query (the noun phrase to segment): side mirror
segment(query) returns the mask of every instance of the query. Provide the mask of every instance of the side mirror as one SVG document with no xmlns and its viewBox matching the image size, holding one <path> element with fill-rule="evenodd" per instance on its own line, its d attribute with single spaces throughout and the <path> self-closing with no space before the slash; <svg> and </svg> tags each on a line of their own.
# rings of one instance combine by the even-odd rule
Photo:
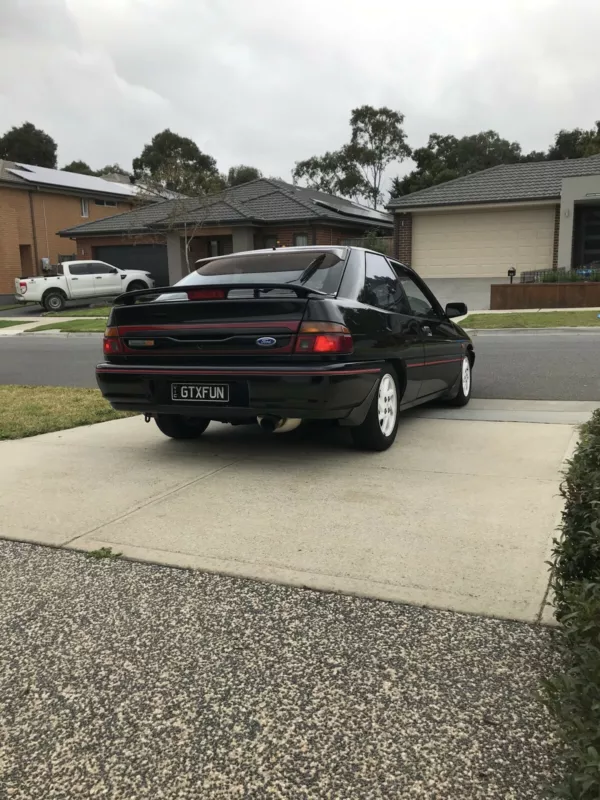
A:
<svg viewBox="0 0 600 800">
<path fill-rule="evenodd" d="M 447 318 L 452 318 L 466 315 L 468 313 L 467 304 L 460 302 L 453 302 L 446 305 L 445 311 Z"/>
</svg>

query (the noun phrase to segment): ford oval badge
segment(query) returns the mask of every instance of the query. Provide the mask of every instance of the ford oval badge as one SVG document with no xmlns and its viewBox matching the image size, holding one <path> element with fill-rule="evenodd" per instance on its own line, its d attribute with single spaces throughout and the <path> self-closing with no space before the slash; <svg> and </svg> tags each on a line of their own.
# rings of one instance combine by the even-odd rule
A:
<svg viewBox="0 0 600 800">
<path fill-rule="evenodd" d="M 256 344 L 262 347 L 272 347 L 277 343 L 275 338 L 268 336 L 264 336 L 266 337 L 261 337 L 256 340 Z"/>
</svg>

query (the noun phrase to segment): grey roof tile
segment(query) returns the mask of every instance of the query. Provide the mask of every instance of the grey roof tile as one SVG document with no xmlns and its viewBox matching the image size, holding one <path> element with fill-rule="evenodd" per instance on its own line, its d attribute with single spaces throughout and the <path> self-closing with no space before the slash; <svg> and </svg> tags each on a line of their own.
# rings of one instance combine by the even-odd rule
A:
<svg viewBox="0 0 600 800">
<path fill-rule="evenodd" d="M 91 235 L 114 235 L 120 232 L 155 230 L 171 226 L 177 227 L 186 224 L 216 225 L 250 223 L 261 225 L 286 221 L 305 220 L 318 220 L 369 225 L 385 225 L 391 227 L 392 221 L 391 215 L 385 215 L 380 219 L 373 219 L 373 212 L 347 200 L 303 187 L 298 187 L 279 180 L 261 178 L 207 197 L 167 201 L 148 207 L 73 227 L 60 232 L 62 236 Z"/>
<path fill-rule="evenodd" d="M 562 179 L 566 177 L 600 174 L 600 155 L 579 159 L 500 165 L 480 172 L 421 190 L 390 201 L 388 205 L 389 209 L 401 209 L 402 207 L 435 206 L 500 202 L 512 202 L 522 200 L 551 199 L 560 197 Z"/>
</svg>

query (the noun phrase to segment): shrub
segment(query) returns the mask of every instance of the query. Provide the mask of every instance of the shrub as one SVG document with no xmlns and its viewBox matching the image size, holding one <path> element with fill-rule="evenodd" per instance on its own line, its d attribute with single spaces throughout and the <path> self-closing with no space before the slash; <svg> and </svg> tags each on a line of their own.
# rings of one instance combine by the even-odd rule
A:
<svg viewBox="0 0 600 800">
<path fill-rule="evenodd" d="M 589 422 L 582 428 L 581 439 L 574 455 L 568 465 L 561 491 L 565 501 L 561 527 L 562 537 L 554 542 L 553 557 L 553 584 L 557 618 L 561 624 L 560 643 L 565 665 L 564 672 L 545 683 L 546 703 L 556 719 L 565 744 L 571 771 L 568 778 L 555 792 L 557 796 L 574 800 L 598 800 L 600 796 L 600 411 L 596 411 Z"/>
</svg>

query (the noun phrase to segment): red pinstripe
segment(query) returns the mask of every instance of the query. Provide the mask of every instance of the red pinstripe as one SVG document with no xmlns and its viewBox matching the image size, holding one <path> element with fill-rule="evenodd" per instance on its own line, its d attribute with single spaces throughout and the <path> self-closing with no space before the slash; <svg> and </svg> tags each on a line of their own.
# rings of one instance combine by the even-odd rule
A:
<svg viewBox="0 0 600 800">
<path fill-rule="evenodd" d="M 242 379 L 249 376 L 292 377 L 301 376 L 342 376 L 364 374 L 375 374 L 380 372 L 380 368 L 358 369 L 354 370 L 302 371 L 246 371 L 238 373 L 233 373 L 225 371 L 207 370 L 167 370 L 145 369 L 141 368 L 137 370 L 99 367 L 95 371 L 100 375 L 106 373 L 128 375 L 177 375 L 220 376 L 229 380 Z"/>
</svg>

